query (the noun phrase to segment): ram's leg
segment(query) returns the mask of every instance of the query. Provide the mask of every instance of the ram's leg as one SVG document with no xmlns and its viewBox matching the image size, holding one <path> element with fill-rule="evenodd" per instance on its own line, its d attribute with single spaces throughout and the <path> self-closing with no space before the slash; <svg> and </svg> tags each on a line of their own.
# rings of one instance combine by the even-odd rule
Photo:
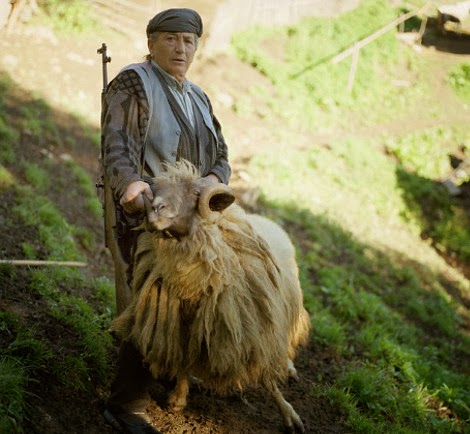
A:
<svg viewBox="0 0 470 434">
<path fill-rule="evenodd" d="M 290 359 L 288 359 L 288 377 L 294 379 L 295 381 L 299 381 L 299 377 L 296 369 L 292 360 Z"/>
<path fill-rule="evenodd" d="M 174 411 L 178 412 L 183 410 L 186 406 L 187 402 L 187 398 L 189 391 L 189 379 L 188 375 L 184 374 L 178 374 L 177 378 L 177 382 L 175 388 L 170 395 L 168 401 L 169 405 Z"/>
<path fill-rule="evenodd" d="M 298 430 L 303 433 L 305 430 L 302 422 L 299 416 L 289 402 L 287 402 L 280 391 L 277 386 L 270 392 L 274 398 L 283 418 L 286 430 L 290 433 L 294 433 Z"/>
</svg>

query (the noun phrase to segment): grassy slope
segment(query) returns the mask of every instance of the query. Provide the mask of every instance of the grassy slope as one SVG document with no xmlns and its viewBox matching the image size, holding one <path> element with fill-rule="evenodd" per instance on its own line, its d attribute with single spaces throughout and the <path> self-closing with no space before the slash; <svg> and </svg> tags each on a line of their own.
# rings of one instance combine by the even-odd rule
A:
<svg viewBox="0 0 470 434">
<path fill-rule="evenodd" d="M 469 418 L 470 408 L 468 358 L 470 354 L 468 327 L 469 280 L 449 265 L 444 258 L 457 257 L 464 264 L 470 260 L 469 216 L 462 203 L 452 199 L 438 181 L 452 170 L 448 157 L 461 143 L 468 144 L 470 139 L 467 126 L 461 122 L 438 124 L 444 117 L 431 87 L 428 59 L 418 57 L 410 48 L 400 45 L 391 32 L 361 51 L 357 77 L 352 95 L 345 92 L 349 65 L 342 68 L 322 61 L 343 50 L 346 41 L 357 40 L 393 19 L 393 10 L 385 8 L 385 2 L 364 2 L 362 8 L 341 17 L 333 24 L 321 19 L 306 19 L 300 27 L 281 30 L 251 29 L 234 40 L 238 54 L 256 67 L 279 87 L 278 95 L 265 97 L 281 121 L 316 131 L 344 126 L 354 121 L 361 124 L 396 122 L 398 126 L 415 115 L 418 106 L 421 120 L 429 116 L 435 126 L 390 136 L 355 137 L 300 149 L 293 149 L 289 141 L 279 144 L 279 152 L 259 153 L 250 163 L 251 180 L 259 186 L 270 215 L 297 228 L 291 232 L 298 241 L 306 304 L 310 310 L 318 344 L 333 347 L 344 360 L 338 375 L 326 392 L 322 384 L 314 393 L 327 394 L 345 409 L 351 427 L 360 432 L 426 432 L 459 430 L 459 424 Z M 404 70 L 415 78 L 411 87 L 393 88 L 394 79 Z M 268 42 L 273 36 L 284 49 L 284 60 L 270 53 Z M 470 86 L 466 73 L 468 65 L 456 65 L 464 90 Z M 302 71 L 301 75 L 292 75 L 292 71 Z M 461 110 L 467 110 L 463 100 Z"/>
<path fill-rule="evenodd" d="M 33 269 L 0 264 L 1 311 L 0 316 L 0 432 L 23 432 L 30 411 L 38 411 L 42 394 L 56 395 L 59 403 L 65 389 L 68 397 L 80 397 L 89 401 L 94 399 L 97 388 L 107 383 L 110 366 L 111 339 L 105 330 L 113 311 L 113 285 L 104 275 L 93 277 L 77 268 L 48 267 Z M 81 131 L 74 131 L 70 126 L 80 123 L 72 116 L 54 112 L 44 101 L 22 91 L 9 76 L 1 73 L 0 124 L 0 209 L 2 232 L 2 258 L 77 261 L 89 260 L 97 246 L 95 228 L 79 217 L 83 212 L 91 217 L 91 222 L 101 218 L 101 207 L 97 201 L 89 172 L 80 166 L 73 157 L 87 151 L 96 153 L 96 140 Z M 75 225 L 80 220 L 82 226 Z"/>
<path fill-rule="evenodd" d="M 320 377 L 312 395 L 325 395 L 343 410 L 351 430 L 358 432 L 459 432 L 469 417 L 470 388 L 468 320 L 469 281 L 456 269 L 448 265 L 441 254 L 468 262 L 468 219 L 459 202 L 450 198 L 436 181 L 447 169 L 448 143 L 468 142 L 468 134 L 458 125 L 436 127 L 395 138 L 378 136 L 335 141 L 326 145 L 256 156 L 250 163 L 249 173 L 262 189 L 262 210 L 288 227 L 298 247 L 305 302 L 311 314 L 316 344 L 329 349 L 335 356 L 337 365 L 328 385 Z M 313 65 L 390 20 L 395 13 L 377 2 L 365 2 L 365 8 L 331 23 L 318 19 L 308 20 L 299 27 L 275 32 L 287 55 L 284 59 L 269 57 L 269 50 L 256 50 L 271 34 L 269 30 L 243 34 L 234 42 L 240 56 L 270 77 L 278 93 L 273 97 L 257 88 L 254 97 L 263 97 L 272 111 L 265 121 L 292 122 L 294 128 L 305 131 L 338 128 L 350 122 L 365 123 L 405 119 L 422 98 L 430 98 L 421 61 L 390 34 L 371 46 L 361 57 L 358 79 L 352 96 L 344 92 L 349 66 Z M 0 375 L 4 386 L 0 392 L 0 430 L 20 430 L 27 412 L 26 401 L 36 382 L 47 373 L 60 387 L 93 396 L 93 389 L 107 381 L 106 355 L 109 342 L 104 331 L 111 312 L 111 285 L 106 278 L 93 278 L 75 270 L 53 269 L 30 271 L 3 265 L 0 269 L 3 291 L 20 282 L 48 314 L 77 336 L 75 346 L 59 350 L 55 335 L 47 337 L 45 320 L 31 330 L 27 323 L 32 319 L 18 307 L 0 315 Z M 78 148 L 71 138 L 61 144 L 53 115 L 43 101 L 17 99 L 14 81 L 2 75 L 0 171 L 1 198 L 14 196 L 15 206 L 9 213 L 2 209 L 4 228 L 18 235 L 18 221 L 27 230 L 37 230 L 36 243 L 26 242 L 19 247 L 21 257 L 68 260 L 81 259 L 96 248 L 93 234 L 88 227 L 76 227 L 73 215 L 83 207 L 100 212 L 92 197 L 92 178 L 72 159 L 66 166 L 73 185 L 80 185 L 72 211 L 53 206 L 54 190 L 64 191 L 49 174 L 59 173 L 64 163 L 33 153 L 45 143 L 55 143 L 58 148 L 75 153 Z M 398 90 L 390 84 L 396 70 L 406 68 L 416 79 L 413 86 Z M 21 118 L 10 109 L 17 101 L 23 103 Z M 17 146 L 25 146 L 25 128 L 31 153 Z M 430 100 L 427 105 L 434 111 L 440 108 Z M 250 95 L 243 105 L 250 107 Z M 62 376 L 65 366 L 70 375 Z M 290 144 L 280 143 L 282 150 Z"/>
</svg>

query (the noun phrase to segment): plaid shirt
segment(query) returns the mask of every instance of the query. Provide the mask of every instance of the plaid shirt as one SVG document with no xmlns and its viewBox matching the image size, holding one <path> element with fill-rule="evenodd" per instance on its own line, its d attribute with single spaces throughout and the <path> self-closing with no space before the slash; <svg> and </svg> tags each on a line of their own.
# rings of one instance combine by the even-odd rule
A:
<svg viewBox="0 0 470 434">
<path fill-rule="evenodd" d="M 120 198 L 129 184 L 142 179 L 140 175 L 144 138 L 149 118 L 149 109 L 147 97 L 141 80 L 138 74 L 131 69 L 121 72 L 110 84 L 103 101 L 102 140 L 104 153 L 103 158 L 103 166 L 116 198 Z M 227 148 L 219 123 L 213 114 L 209 101 L 206 97 L 212 117 L 213 123 L 217 133 L 216 156 L 215 163 L 203 176 L 211 172 L 216 174 L 223 182 L 227 183 L 230 176 L 230 167 L 228 163 Z"/>
</svg>

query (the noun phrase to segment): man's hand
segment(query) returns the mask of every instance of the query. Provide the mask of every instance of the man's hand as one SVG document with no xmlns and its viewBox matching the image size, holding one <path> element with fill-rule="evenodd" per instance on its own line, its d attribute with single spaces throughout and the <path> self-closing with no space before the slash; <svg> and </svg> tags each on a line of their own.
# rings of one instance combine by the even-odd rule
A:
<svg viewBox="0 0 470 434">
<path fill-rule="evenodd" d="M 143 181 L 135 181 L 128 185 L 125 191 L 120 200 L 120 203 L 123 208 L 125 212 L 132 215 L 145 210 L 144 201 L 142 196 L 144 193 L 151 202 L 153 199 L 153 195 L 151 190 L 149 184 Z"/>
<path fill-rule="evenodd" d="M 213 173 L 209 173 L 208 175 L 202 178 L 204 181 L 210 184 L 215 183 L 219 183 L 220 181 L 218 177 L 214 174 Z"/>
</svg>

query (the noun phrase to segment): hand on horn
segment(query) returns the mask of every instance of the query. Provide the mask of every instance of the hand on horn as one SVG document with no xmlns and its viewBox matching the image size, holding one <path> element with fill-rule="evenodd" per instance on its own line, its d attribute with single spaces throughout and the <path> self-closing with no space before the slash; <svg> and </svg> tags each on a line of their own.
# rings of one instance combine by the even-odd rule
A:
<svg viewBox="0 0 470 434">
<path fill-rule="evenodd" d="M 153 199 L 153 195 L 151 190 L 149 184 L 143 181 L 135 181 L 128 185 L 125 191 L 120 200 L 120 203 L 123 208 L 125 212 L 132 215 L 141 212 L 145 210 L 143 195 L 145 195 L 151 202 Z"/>
<path fill-rule="evenodd" d="M 218 177 L 214 174 L 213 173 L 209 173 L 208 175 L 200 179 L 205 183 L 210 184 L 219 183 L 220 181 Z"/>
</svg>

